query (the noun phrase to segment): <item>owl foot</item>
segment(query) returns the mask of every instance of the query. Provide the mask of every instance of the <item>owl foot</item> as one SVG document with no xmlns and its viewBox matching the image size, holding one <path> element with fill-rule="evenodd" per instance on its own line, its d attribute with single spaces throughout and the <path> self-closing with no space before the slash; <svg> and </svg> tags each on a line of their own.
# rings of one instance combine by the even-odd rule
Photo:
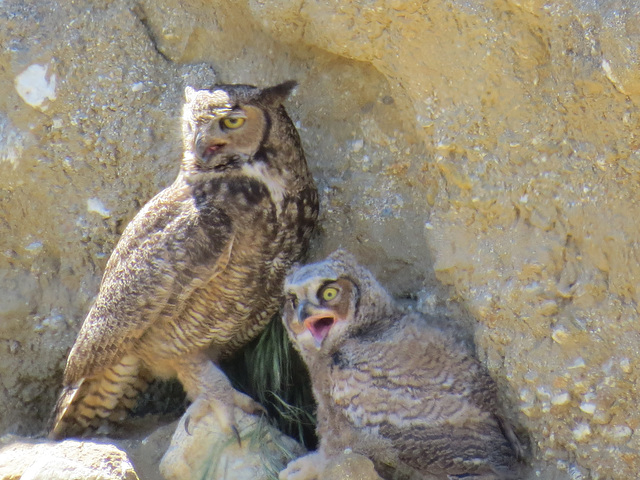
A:
<svg viewBox="0 0 640 480">
<path fill-rule="evenodd" d="M 289 463 L 287 467 L 279 473 L 279 480 L 319 480 L 322 476 L 326 461 L 325 457 L 319 452 L 314 452 L 299 458 Z"/>
<path fill-rule="evenodd" d="M 240 444 L 240 437 L 235 418 L 234 411 L 236 407 L 249 414 L 265 413 L 264 408 L 250 397 L 234 389 L 225 374 L 202 352 L 197 352 L 183 359 L 176 367 L 177 375 L 184 387 L 188 397 L 193 401 L 186 414 L 185 427 L 189 434 L 189 425 L 196 422 L 212 413 L 220 426 L 221 430 L 234 436 Z"/>
<path fill-rule="evenodd" d="M 234 409 L 236 407 L 249 414 L 256 414 L 265 413 L 265 409 L 258 403 L 248 396 L 235 390 L 232 390 L 232 401 L 223 400 L 210 395 L 202 395 L 198 397 L 188 409 L 187 416 L 185 420 L 184 427 L 187 434 L 191 434 L 189 428 L 192 423 L 197 423 L 203 418 L 213 413 L 222 431 L 234 436 L 240 446 L 241 444 L 241 439 L 239 431 L 236 425 Z"/>
</svg>

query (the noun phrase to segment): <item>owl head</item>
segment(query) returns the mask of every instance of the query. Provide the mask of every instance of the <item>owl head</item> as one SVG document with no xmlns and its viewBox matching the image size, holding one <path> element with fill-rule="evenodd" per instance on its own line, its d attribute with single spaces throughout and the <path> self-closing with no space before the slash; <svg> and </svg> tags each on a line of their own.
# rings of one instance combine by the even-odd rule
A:
<svg viewBox="0 0 640 480">
<path fill-rule="evenodd" d="M 296 139 L 293 143 L 299 146 L 299 138 L 282 104 L 297 84 L 293 80 L 272 87 L 261 89 L 247 85 L 219 85 L 209 89 L 197 90 L 186 86 L 182 120 L 185 156 L 183 160 L 183 168 L 192 174 L 222 173 L 239 169 L 244 165 L 255 160 L 265 159 L 269 149 L 274 147 L 273 136 L 286 137 L 293 135 Z"/>
<path fill-rule="evenodd" d="M 395 309 L 393 300 L 386 291 L 377 281 L 371 272 L 358 264 L 353 256 L 344 250 L 338 250 L 323 261 L 297 268 L 285 279 L 285 292 L 286 296 L 283 315 L 283 322 L 294 345 L 306 357 L 315 356 L 319 353 L 333 353 L 347 338 L 377 330 L 381 322 L 386 322 L 392 317 Z"/>
</svg>

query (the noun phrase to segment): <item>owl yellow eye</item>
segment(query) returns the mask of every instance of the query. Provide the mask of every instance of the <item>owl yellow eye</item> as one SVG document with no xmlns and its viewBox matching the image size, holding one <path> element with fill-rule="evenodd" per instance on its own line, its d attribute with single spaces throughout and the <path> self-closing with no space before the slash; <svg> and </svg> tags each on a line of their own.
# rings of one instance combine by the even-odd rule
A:
<svg viewBox="0 0 640 480">
<path fill-rule="evenodd" d="M 239 128 L 245 123 L 245 119 L 241 117 L 227 117 L 222 120 L 222 124 L 224 128 L 231 129 L 235 129 Z"/>
<path fill-rule="evenodd" d="M 335 299 L 338 294 L 338 289 L 333 287 L 327 287 L 322 290 L 321 295 L 322 300 L 326 301 L 330 301 L 334 299 Z"/>
</svg>

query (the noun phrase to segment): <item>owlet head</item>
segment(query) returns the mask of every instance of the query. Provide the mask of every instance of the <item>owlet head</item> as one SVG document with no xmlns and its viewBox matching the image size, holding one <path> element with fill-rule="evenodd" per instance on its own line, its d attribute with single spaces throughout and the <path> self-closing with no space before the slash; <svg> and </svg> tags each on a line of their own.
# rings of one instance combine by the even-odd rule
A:
<svg viewBox="0 0 640 480">
<path fill-rule="evenodd" d="M 185 104 L 183 108 L 183 139 L 185 150 L 185 167 L 193 173 L 212 172 L 220 172 L 240 167 L 256 155 L 262 148 L 268 135 L 271 122 L 269 110 L 280 106 L 297 83 L 291 81 L 270 88 L 262 89 L 246 85 L 221 85 L 205 90 L 196 90 L 190 87 L 185 88 Z"/>
<path fill-rule="evenodd" d="M 286 297 L 283 316 L 283 321 L 290 337 L 298 349 L 303 352 L 323 350 L 328 352 L 335 348 L 351 334 L 374 323 L 381 313 L 387 314 L 392 309 L 393 301 L 368 270 L 358 265 L 354 257 L 342 249 L 331 255 L 324 261 L 304 266 L 292 272 L 285 280 L 285 291 Z"/>
</svg>

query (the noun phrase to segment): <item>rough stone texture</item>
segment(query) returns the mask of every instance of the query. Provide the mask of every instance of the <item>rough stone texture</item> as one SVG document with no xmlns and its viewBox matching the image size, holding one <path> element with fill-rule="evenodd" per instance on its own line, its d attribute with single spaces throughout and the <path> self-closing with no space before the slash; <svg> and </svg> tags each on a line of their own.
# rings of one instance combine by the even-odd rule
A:
<svg viewBox="0 0 640 480">
<path fill-rule="evenodd" d="M 33 443 L 26 441 L 17 441 L 9 436 L 0 440 L 0 445 L 5 442 L 11 441 L 10 445 L 0 448 L 0 477 L 4 480 L 139 480 L 130 461 L 125 453 L 113 445 L 109 444 L 69 440 L 57 443 Z"/>
<path fill-rule="evenodd" d="M 353 480 L 382 480 L 375 470 L 372 461 L 361 455 L 353 453 L 346 453 L 331 462 L 323 472 L 322 476 L 323 480 L 342 480 L 346 479 Z"/>
<path fill-rule="evenodd" d="M 411 296 L 422 310 L 454 309 L 474 332 L 479 354 L 499 383 L 514 420 L 531 433 L 537 478 L 633 479 L 640 470 L 639 351 L 640 206 L 637 191 L 640 174 L 640 3 L 626 0 L 541 0 L 321 1 L 83 0 L 50 2 L 0 2 L 0 251 L 0 431 L 35 433 L 41 429 L 53 405 L 67 351 L 97 290 L 105 262 L 125 224 L 143 203 L 175 177 L 179 152 L 178 114 L 183 83 L 211 84 L 216 71 L 218 81 L 268 84 L 295 77 L 301 85 L 287 105 L 298 127 L 322 196 L 321 228 L 311 256 L 318 258 L 340 245 L 353 250 L 396 295 Z"/>
<path fill-rule="evenodd" d="M 199 404 L 192 404 L 183 416 L 177 426 L 170 445 L 160 463 L 160 472 L 166 480 L 200 479 L 207 480 L 221 479 L 230 480 L 269 480 L 275 478 L 293 457 L 301 455 L 305 451 L 292 438 L 286 437 L 260 417 L 248 415 L 236 408 L 235 416 L 241 441 L 237 442 L 234 437 L 221 430 L 214 414 L 206 416 L 196 421 L 192 416 Z"/>
<path fill-rule="evenodd" d="M 153 415 L 142 417 L 129 422 L 125 425 L 128 431 L 120 432 L 120 437 L 126 438 L 110 439 L 101 438 L 96 441 L 109 441 L 126 452 L 131 461 L 140 480 L 164 480 L 159 469 L 160 462 L 168 447 L 179 420 L 166 424 L 166 419 Z"/>
</svg>

